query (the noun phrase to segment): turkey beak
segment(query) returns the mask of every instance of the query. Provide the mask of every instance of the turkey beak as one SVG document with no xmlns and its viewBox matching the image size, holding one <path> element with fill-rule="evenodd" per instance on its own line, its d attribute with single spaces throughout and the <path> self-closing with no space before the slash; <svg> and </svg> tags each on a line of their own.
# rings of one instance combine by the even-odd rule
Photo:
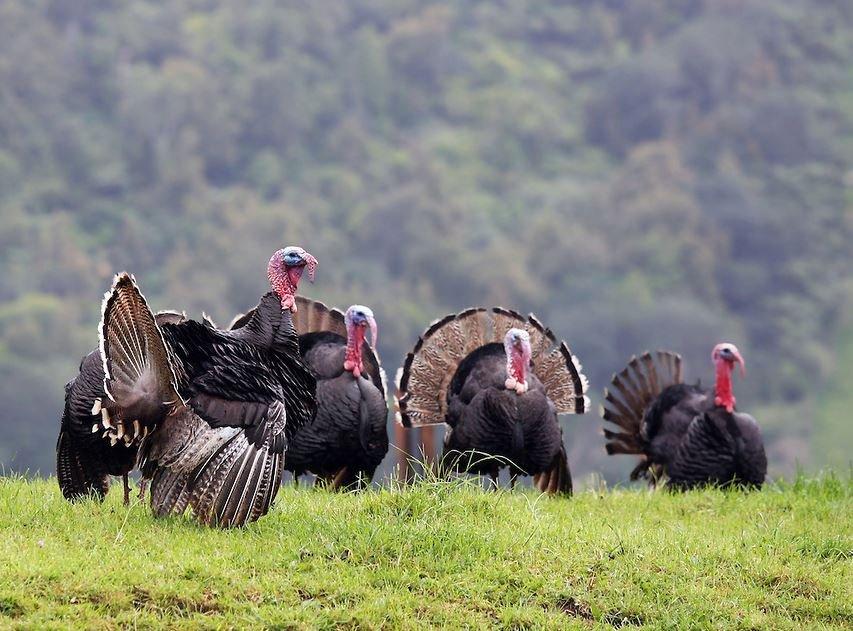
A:
<svg viewBox="0 0 853 631">
<path fill-rule="evenodd" d="M 375 349 L 377 345 L 378 337 L 378 327 L 375 318 L 372 316 L 368 316 L 367 319 L 371 334 L 371 347 Z"/>
<path fill-rule="evenodd" d="M 739 364 L 739 369 L 742 379 L 746 376 L 745 362 L 737 349 L 731 351 L 735 362 Z"/>
</svg>

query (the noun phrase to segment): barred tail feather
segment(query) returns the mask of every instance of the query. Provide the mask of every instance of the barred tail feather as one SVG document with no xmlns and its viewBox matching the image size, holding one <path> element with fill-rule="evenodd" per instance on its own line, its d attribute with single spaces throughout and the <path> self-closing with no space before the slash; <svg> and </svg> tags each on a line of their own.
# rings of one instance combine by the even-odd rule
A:
<svg viewBox="0 0 853 631">
<path fill-rule="evenodd" d="M 171 358 L 155 318 L 132 276 L 125 272 L 116 275 L 111 290 L 105 294 L 102 306 L 102 317 L 99 327 L 99 345 L 104 371 L 104 389 L 109 398 L 121 407 L 134 408 L 133 415 L 157 417 L 167 405 L 178 401 L 177 380 Z M 161 322 L 172 317 L 160 315 Z"/>
<path fill-rule="evenodd" d="M 638 358 L 634 356 L 622 371 L 612 376 L 610 386 L 604 392 L 604 403 L 600 412 L 604 420 L 617 426 L 619 431 L 603 430 L 607 441 L 605 447 L 608 454 L 634 454 L 643 456 L 643 460 L 632 473 L 633 480 L 645 469 L 645 451 L 647 447 L 642 431 L 642 425 L 645 412 L 648 407 L 661 393 L 666 387 L 682 382 L 681 355 L 668 351 L 657 351 L 654 355 L 647 351 Z"/>
</svg>

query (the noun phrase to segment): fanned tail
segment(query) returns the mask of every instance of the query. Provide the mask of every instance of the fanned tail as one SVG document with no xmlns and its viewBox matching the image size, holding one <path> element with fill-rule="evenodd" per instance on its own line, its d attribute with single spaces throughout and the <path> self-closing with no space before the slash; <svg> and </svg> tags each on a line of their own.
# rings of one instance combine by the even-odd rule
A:
<svg viewBox="0 0 853 631">
<path fill-rule="evenodd" d="M 533 371 L 543 384 L 547 395 L 554 404 L 558 413 L 584 413 L 590 404 L 586 393 L 588 383 L 578 359 L 571 352 L 565 342 L 558 342 L 552 332 L 531 313 L 527 318 L 517 312 L 500 307 L 490 309 L 470 308 L 455 314 L 451 314 L 433 322 L 418 340 L 413 350 L 408 354 L 398 375 L 395 401 L 396 419 L 408 428 L 445 422 L 447 411 L 447 391 L 459 365 L 468 355 L 481 346 L 492 343 L 501 343 L 509 328 L 523 328 L 529 333 L 532 353 Z"/>
<path fill-rule="evenodd" d="M 168 411 L 170 406 L 180 400 L 177 390 L 177 379 L 171 357 L 154 316 L 131 275 L 124 272 L 116 275 L 111 290 L 105 294 L 102 309 L 102 318 L 99 328 L 99 343 L 104 372 L 104 389 L 110 401 L 102 402 L 108 414 L 120 407 L 120 413 L 116 421 L 118 438 L 127 436 L 141 439 L 140 432 L 145 428 L 151 429 Z M 161 322 L 178 318 L 177 314 L 160 314 Z"/>
<path fill-rule="evenodd" d="M 569 467 L 565 445 L 561 445 L 560 451 L 556 454 L 551 466 L 548 470 L 534 476 L 533 484 L 536 489 L 543 493 L 567 495 L 571 495 L 573 490 L 572 480 Z"/>
<path fill-rule="evenodd" d="M 622 371 L 612 376 L 610 387 L 604 390 L 604 402 L 601 413 L 604 420 L 614 424 L 618 427 L 618 431 L 604 429 L 604 434 L 607 440 L 606 449 L 608 454 L 635 454 L 643 457 L 631 474 L 631 479 L 637 479 L 648 469 L 648 461 L 646 456 L 647 442 L 642 431 L 642 425 L 645 412 L 649 405 L 667 386 L 682 383 L 681 355 L 668 351 L 658 351 L 653 355 L 647 351 L 638 358 L 634 356 Z"/>
<path fill-rule="evenodd" d="M 297 311 L 292 316 L 293 324 L 298 334 L 302 335 L 307 333 L 324 331 L 334 333 L 346 339 L 347 333 L 343 312 L 336 308 L 330 308 L 323 302 L 306 298 L 302 296 L 296 296 Z"/>
</svg>

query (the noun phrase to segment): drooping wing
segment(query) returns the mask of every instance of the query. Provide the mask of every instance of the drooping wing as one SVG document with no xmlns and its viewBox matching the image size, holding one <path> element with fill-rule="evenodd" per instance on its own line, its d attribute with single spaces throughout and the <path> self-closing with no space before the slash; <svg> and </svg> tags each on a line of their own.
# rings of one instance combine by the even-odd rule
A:
<svg viewBox="0 0 853 631">
<path fill-rule="evenodd" d="M 212 427 L 187 408 L 169 417 L 146 446 L 143 474 L 151 480 L 151 500 L 153 513 L 159 517 L 183 513 L 189 505 L 200 523 L 222 527 L 239 527 L 257 519 L 268 511 L 280 485 L 283 468 L 283 434 L 286 423 L 286 413 L 282 402 L 275 402 L 269 406 L 263 426 L 269 429 L 267 437 L 261 440 L 250 436 L 252 428 Z"/>
<path fill-rule="evenodd" d="M 561 444 L 560 449 L 555 456 L 551 466 L 546 470 L 534 476 L 533 486 L 541 492 L 551 494 L 571 495 L 573 489 L 572 480 L 569 467 L 565 445 Z"/>
<path fill-rule="evenodd" d="M 274 403 L 281 401 L 286 411 L 287 425 L 280 438 L 283 442 L 313 416 L 315 381 L 298 354 L 298 349 L 271 350 L 261 348 L 227 332 L 219 331 L 194 321 L 189 321 L 180 325 L 163 327 L 164 333 L 187 378 L 181 385 L 181 393 L 187 400 L 190 407 L 213 427 L 246 427 L 248 439 L 254 444 L 264 443 L 270 436 L 269 413 Z"/>
</svg>

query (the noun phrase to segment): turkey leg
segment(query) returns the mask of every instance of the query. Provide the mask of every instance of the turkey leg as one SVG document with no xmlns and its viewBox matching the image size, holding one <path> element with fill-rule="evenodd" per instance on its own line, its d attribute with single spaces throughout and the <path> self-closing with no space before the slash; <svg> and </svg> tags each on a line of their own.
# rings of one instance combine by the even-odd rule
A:
<svg viewBox="0 0 853 631">
<path fill-rule="evenodd" d="M 130 490 L 128 474 L 126 473 L 122 475 L 123 483 L 123 490 L 124 492 L 123 505 L 128 506 L 130 502 Z"/>
</svg>

